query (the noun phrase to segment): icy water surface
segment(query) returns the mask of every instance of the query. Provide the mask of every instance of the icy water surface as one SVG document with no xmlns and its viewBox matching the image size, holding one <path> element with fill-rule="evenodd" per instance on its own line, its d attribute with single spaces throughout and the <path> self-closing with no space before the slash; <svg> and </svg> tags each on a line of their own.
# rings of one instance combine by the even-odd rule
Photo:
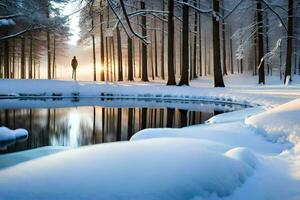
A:
<svg viewBox="0 0 300 200">
<path fill-rule="evenodd" d="M 5 144 L 5 143 L 0 144 L 0 154 L 19 151 L 29 149 L 45 146 L 63 146 L 76 147 L 86 145 L 119 141 L 129 140 L 132 135 L 138 131 L 146 128 L 181 127 L 203 123 L 208 119 L 216 114 L 242 109 L 244 106 L 232 104 L 215 103 L 198 101 L 167 101 L 143 100 L 101 99 L 42 99 L 38 100 L 28 99 L 4 99 L 0 100 L 0 126 L 5 126 L 12 129 L 21 128 L 27 129 L 29 133 L 29 137 L 22 140 Z"/>
</svg>

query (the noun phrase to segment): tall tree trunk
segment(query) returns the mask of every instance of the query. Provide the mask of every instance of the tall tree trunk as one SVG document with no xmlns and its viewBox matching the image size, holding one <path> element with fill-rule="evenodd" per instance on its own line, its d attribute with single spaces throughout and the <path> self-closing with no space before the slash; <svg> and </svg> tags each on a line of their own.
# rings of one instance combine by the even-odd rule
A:
<svg viewBox="0 0 300 200">
<path fill-rule="evenodd" d="M 223 75 L 227 75 L 227 67 L 226 63 L 227 65 L 226 60 L 227 56 L 226 55 L 226 31 L 225 20 L 223 17 L 222 22 L 222 38 L 223 44 L 222 48 L 223 52 Z M 225 15 L 224 1 L 222 0 L 222 13 L 224 17 Z"/>
<path fill-rule="evenodd" d="M 182 66 L 182 71 L 181 78 L 179 84 L 180 85 L 189 85 L 189 43 L 189 6 L 187 5 L 182 5 L 182 18 L 183 22 L 182 35 L 182 62 L 181 60 Z M 182 1 L 187 3 L 187 0 L 184 0 Z"/>
<path fill-rule="evenodd" d="M 25 68 L 26 70 L 25 63 L 25 37 L 22 37 L 21 42 L 21 67 L 20 65 L 21 71 L 21 79 L 25 79 L 26 77 L 26 73 Z"/>
<path fill-rule="evenodd" d="M 234 70 L 233 57 L 233 43 L 232 45 L 233 42 L 231 36 L 232 38 L 232 28 L 230 25 L 230 66 L 231 74 L 234 74 Z"/>
<path fill-rule="evenodd" d="M 168 78 L 167 85 L 176 85 L 174 69 L 174 0 L 168 0 L 168 12 L 169 10 L 168 17 Z"/>
<path fill-rule="evenodd" d="M 284 82 L 286 83 L 288 75 L 290 78 L 289 82 L 290 80 L 291 82 L 291 74 L 292 56 L 292 46 L 293 28 L 293 0 L 288 0 L 289 4 L 288 5 L 288 31 L 287 48 L 286 60 L 285 77 Z"/>
<path fill-rule="evenodd" d="M 263 24 L 262 5 L 261 0 L 257 0 L 257 16 L 258 34 L 258 58 L 259 62 L 260 62 L 258 71 L 259 75 L 259 78 L 258 83 L 261 84 L 265 84 L 265 78 L 264 65 L 264 61 L 262 61 L 262 59 L 264 55 L 264 51 L 263 34 Z"/>
<path fill-rule="evenodd" d="M 118 53 L 118 81 L 123 81 L 123 73 L 122 66 L 123 68 L 122 63 L 122 55 L 121 40 L 120 30 L 118 26 L 117 27 L 117 47 L 118 51 L 117 49 Z"/>
<path fill-rule="evenodd" d="M 132 49 L 133 44 L 132 40 L 128 35 L 128 79 L 129 81 L 133 81 L 133 47 Z"/>
<path fill-rule="evenodd" d="M 9 64 L 9 40 L 6 40 L 4 44 L 4 78 L 8 79 L 9 77 L 9 70 L 10 72 L 9 67 L 10 69 Z M 8 36 L 8 32 L 7 30 L 7 34 Z"/>
<path fill-rule="evenodd" d="M 29 71 L 28 69 L 29 73 L 29 79 L 32 79 L 32 73 L 33 69 L 32 71 L 33 68 L 32 63 L 33 57 L 32 53 L 33 55 L 33 44 L 32 44 L 33 42 L 32 33 L 30 37 L 29 53 L 29 61 L 28 59 L 29 66 L 28 64 Z"/>
<path fill-rule="evenodd" d="M 217 16 L 213 16 L 213 52 L 214 52 L 213 56 L 214 66 L 213 64 L 214 74 L 214 87 L 225 87 L 223 79 L 221 67 L 220 48 L 220 40 L 219 25 L 219 21 L 217 20 Z M 219 2 L 220 4 L 220 0 L 213 0 L 213 8 L 215 13 L 219 13 L 220 7 Z"/>
<path fill-rule="evenodd" d="M 147 61 L 147 45 L 144 43 L 142 43 L 142 81 L 149 81 L 148 78 Z M 142 18 L 142 34 L 144 38 L 147 34 L 146 25 L 146 16 L 143 15 L 141 18 Z M 142 10 L 145 10 L 145 2 L 143 1 L 141 1 L 140 4 Z"/>
<path fill-rule="evenodd" d="M 53 37 L 53 56 L 52 71 L 52 77 L 53 79 L 56 78 L 56 36 L 54 32 Z"/>
<path fill-rule="evenodd" d="M 201 21 L 201 14 L 199 14 L 199 26 L 198 30 L 199 40 L 199 75 L 201 76 L 203 75 L 202 68 L 202 36 Z M 200 0 L 198 0 L 198 5 L 200 5 Z"/>
<path fill-rule="evenodd" d="M 92 37 L 92 41 L 93 51 L 93 70 L 94 72 L 93 77 L 93 81 L 96 81 L 96 57 L 95 42 L 95 37 L 93 33 Z"/>
<path fill-rule="evenodd" d="M 47 60 L 48 69 L 47 67 L 48 73 L 48 79 L 51 79 L 51 56 L 50 41 L 50 33 L 48 30 L 46 34 L 47 34 L 47 56 L 48 62 Z"/>
<path fill-rule="evenodd" d="M 104 81 L 105 80 L 104 71 L 105 71 L 104 68 L 104 42 L 103 25 L 103 15 L 104 14 L 100 13 L 100 81 Z M 102 0 L 100 0 L 100 8 L 102 8 Z"/>
<path fill-rule="evenodd" d="M 266 49 L 266 53 L 268 54 L 270 50 L 269 49 L 269 21 L 268 14 L 266 11 L 265 16 L 265 21 L 266 23 L 265 28 L 265 32 L 264 36 L 265 34 Z M 271 74 L 270 73 L 270 67 L 269 62 L 270 61 L 266 60 L 267 70 L 267 75 Z"/>
<path fill-rule="evenodd" d="M 157 50 L 158 52 L 157 45 L 157 32 L 156 30 L 157 26 L 156 22 L 156 18 L 154 18 L 154 57 L 155 63 L 154 61 L 155 65 L 155 77 L 158 77 L 158 55 Z"/>
<path fill-rule="evenodd" d="M 198 26 L 197 28 L 198 24 L 198 16 L 197 11 L 195 11 L 194 28 L 194 39 L 193 43 L 194 41 L 193 52 L 193 73 L 192 77 L 193 79 L 197 78 L 197 32 Z M 194 6 L 197 7 L 197 1 L 194 1 Z"/>
<path fill-rule="evenodd" d="M 164 42 L 165 34 L 164 32 L 165 28 L 165 24 L 163 20 L 162 22 L 162 27 L 161 42 L 161 79 L 164 80 L 165 78 L 165 73 L 164 68 L 165 60 L 164 56 L 165 52 L 165 40 Z M 165 4 L 164 0 L 162 0 L 162 9 L 164 12 L 165 8 Z M 164 19 L 165 19 L 164 15 L 163 18 Z"/>
<path fill-rule="evenodd" d="M 16 52 L 15 54 L 16 45 L 16 41 L 17 40 L 13 39 L 13 43 L 12 54 L 12 78 L 15 78 L 15 64 L 16 54 L 15 56 Z"/>
</svg>

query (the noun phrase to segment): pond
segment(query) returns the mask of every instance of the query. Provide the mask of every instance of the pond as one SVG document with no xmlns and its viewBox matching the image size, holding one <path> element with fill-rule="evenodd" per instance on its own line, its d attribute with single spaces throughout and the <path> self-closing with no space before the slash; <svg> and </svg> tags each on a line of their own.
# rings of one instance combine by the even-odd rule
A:
<svg viewBox="0 0 300 200">
<path fill-rule="evenodd" d="M 147 128 L 160 128 L 167 127 L 178 128 L 203 123 L 208 119 L 217 114 L 241 109 L 246 107 L 242 105 L 218 103 L 198 101 L 187 101 L 179 100 L 175 101 L 137 100 L 113 99 L 94 99 L 87 98 L 83 99 L 0 99 L 0 126 L 5 126 L 12 129 L 20 128 L 24 128 L 28 130 L 29 134 L 28 138 L 7 144 L 1 144 L 0 149 L 0 154 L 30 149 L 45 146 L 61 146 L 76 147 L 80 146 L 119 141 L 129 140 L 132 135 L 140 130 Z"/>
</svg>

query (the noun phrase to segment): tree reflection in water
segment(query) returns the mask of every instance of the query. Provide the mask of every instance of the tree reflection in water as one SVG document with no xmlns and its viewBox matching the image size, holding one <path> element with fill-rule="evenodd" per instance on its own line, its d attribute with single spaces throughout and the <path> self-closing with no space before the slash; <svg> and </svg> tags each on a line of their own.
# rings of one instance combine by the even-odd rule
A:
<svg viewBox="0 0 300 200">
<path fill-rule="evenodd" d="M 215 111 L 207 112 L 193 111 L 180 109 L 168 108 L 117 108 L 94 106 L 89 106 L 85 107 L 77 107 L 46 109 L 8 109 L 0 110 L 0 122 L 1 126 L 5 126 L 13 129 L 18 128 L 24 128 L 29 130 L 29 136 L 26 141 L 18 142 L 10 146 L 5 150 L 1 150 L 0 153 L 5 153 L 51 145 L 57 145 L 74 147 L 93 144 L 127 140 L 136 132 L 142 129 L 148 128 L 171 127 L 182 127 L 196 124 L 200 124 L 215 114 Z"/>
</svg>

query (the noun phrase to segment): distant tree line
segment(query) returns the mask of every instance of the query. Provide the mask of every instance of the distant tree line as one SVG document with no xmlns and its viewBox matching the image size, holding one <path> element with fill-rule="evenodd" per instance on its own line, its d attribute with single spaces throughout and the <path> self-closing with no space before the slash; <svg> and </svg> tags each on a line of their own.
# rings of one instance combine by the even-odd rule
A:
<svg viewBox="0 0 300 200">
<path fill-rule="evenodd" d="M 41 60 L 46 54 L 47 60 L 47 78 L 50 79 L 55 78 L 56 74 L 56 61 L 58 53 L 56 52 L 62 52 L 65 43 L 68 39 L 69 33 L 69 28 L 67 25 L 68 18 L 64 17 L 60 14 L 60 9 L 53 6 L 53 3 L 59 3 L 63 4 L 69 2 L 66 0 L 20 0 L 16 1 L 4 0 L 0 0 L 0 78 L 18 78 L 27 79 L 40 78 L 41 74 Z"/>
</svg>

